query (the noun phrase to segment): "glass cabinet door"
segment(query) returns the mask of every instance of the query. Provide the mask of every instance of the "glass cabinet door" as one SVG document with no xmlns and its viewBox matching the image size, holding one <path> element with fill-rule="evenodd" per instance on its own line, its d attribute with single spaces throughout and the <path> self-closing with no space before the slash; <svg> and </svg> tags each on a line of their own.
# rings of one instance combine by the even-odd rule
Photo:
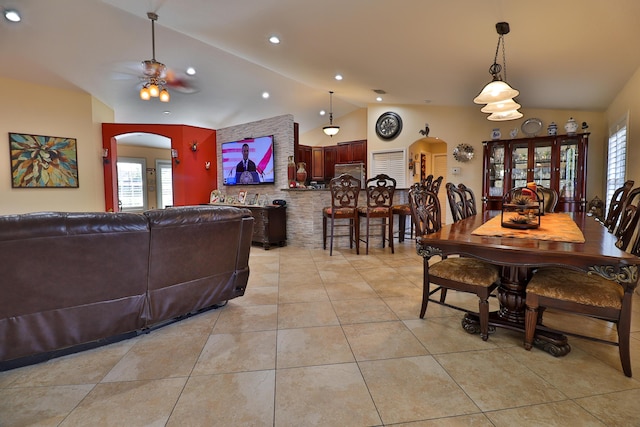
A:
<svg viewBox="0 0 640 427">
<path fill-rule="evenodd" d="M 504 163 L 505 155 L 505 149 L 503 145 L 494 145 L 490 147 L 489 160 L 489 196 L 498 197 L 503 197 L 505 185 L 504 180 L 505 165 Z"/>
<path fill-rule="evenodd" d="M 567 199 L 575 199 L 577 195 L 578 182 L 577 178 L 578 156 L 578 140 L 568 139 L 561 141 L 560 146 L 559 191 L 559 197 Z"/>
<path fill-rule="evenodd" d="M 510 188 L 525 187 L 527 183 L 528 175 L 529 148 L 527 144 L 514 144 L 512 150 L 511 184 Z"/>
<path fill-rule="evenodd" d="M 533 181 L 537 184 L 547 188 L 551 188 L 552 156 L 552 144 L 545 144 L 543 145 L 536 145 L 534 148 L 533 177 Z"/>
</svg>

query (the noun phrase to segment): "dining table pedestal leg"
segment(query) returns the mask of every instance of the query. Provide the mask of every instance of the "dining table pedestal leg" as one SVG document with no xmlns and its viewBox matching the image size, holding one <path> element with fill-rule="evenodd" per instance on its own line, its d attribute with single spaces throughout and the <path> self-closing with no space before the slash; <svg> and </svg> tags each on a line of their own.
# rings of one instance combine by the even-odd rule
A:
<svg viewBox="0 0 640 427">
<path fill-rule="evenodd" d="M 497 290 L 497 297 L 500 304 L 500 309 L 489 313 L 489 333 L 495 332 L 495 327 L 507 328 L 525 333 L 526 285 L 532 274 L 532 269 L 527 267 L 521 267 L 503 266 L 501 274 L 501 283 Z M 571 349 L 566 336 L 545 327 L 541 324 L 542 316 L 542 311 L 539 318 L 533 345 L 556 357 L 563 356 L 569 353 Z M 479 320 L 477 313 L 466 313 L 462 320 L 462 328 L 469 333 L 480 333 Z"/>
</svg>

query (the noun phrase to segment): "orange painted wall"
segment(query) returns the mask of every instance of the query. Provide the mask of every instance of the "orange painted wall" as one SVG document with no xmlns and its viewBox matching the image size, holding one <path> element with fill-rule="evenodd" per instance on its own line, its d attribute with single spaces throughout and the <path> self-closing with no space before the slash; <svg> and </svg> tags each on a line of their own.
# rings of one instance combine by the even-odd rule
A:
<svg viewBox="0 0 640 427">
<path fill-rule="evenodd" d="M 174 206 L 198 205 L 209 202 L 210 191 L 217 188 L 217 171 L 216 130 L 183 125 L 126 124 L 102 123 L 102 130 L 103 148 L 108 148 L 108 157 L 104 160 L 105 206 L 107 211 L 118 211 L 117 188 L 117 174 L 116 170 L 117 148 L 115 137 L 119 135 L 136 132 L 150 133 L 164 136 L 171 139 L 171 148 L 177 150 L 179 163 L 174 161 L 172 169 Z M 205 163 L 210 161 L 210 167 L 207 171 Z M 194 142 L 197 146 L 195 151 L 191 150 Z"/>
</svg>

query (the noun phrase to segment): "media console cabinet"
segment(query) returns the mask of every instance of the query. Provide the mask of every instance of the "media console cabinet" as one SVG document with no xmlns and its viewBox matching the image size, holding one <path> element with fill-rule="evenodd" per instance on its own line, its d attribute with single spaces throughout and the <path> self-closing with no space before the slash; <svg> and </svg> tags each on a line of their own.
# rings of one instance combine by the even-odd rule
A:
<svg viewBox="0 0 640 427">
<path fill-rule="evenodd" d="M 285 246 L 287 237 L 286 228 L 287 230 L 286 206 L 271 205 L 265 206 L 239 205 L 226 205 L 248 209 L 251 213 L 254 219 L 252 243 L 260 243 L 265 250 L 269 250 L 272 245 Z M 220 204 L 212 204 L 215 205 L 222 205 Z"/>
</svg>

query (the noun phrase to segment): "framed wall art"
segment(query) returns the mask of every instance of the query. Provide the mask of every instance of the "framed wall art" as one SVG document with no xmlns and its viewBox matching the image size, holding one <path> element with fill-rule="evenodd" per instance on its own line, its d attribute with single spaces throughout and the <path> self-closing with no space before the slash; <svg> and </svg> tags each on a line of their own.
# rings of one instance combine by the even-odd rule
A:
<svg viewBox="0 0 640 427">
<path fill-rule="evenodd" d="M 12 188 L 78 188 L 77 142 L 75 138 L 59 137 L 13 133 L 9 133 L 10 157 L 11 164 Z"/>
</svg>

